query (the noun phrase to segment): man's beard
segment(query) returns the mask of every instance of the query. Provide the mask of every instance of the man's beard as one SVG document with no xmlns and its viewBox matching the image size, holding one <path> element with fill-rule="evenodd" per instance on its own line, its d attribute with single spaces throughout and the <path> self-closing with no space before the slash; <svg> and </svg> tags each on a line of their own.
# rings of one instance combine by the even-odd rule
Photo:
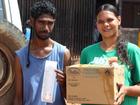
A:
<svg viewBox="0 0 140 105">
<path fill-rule="evenodd" d="M 37 38 L 41 40 L 48 40 L 46 39 L 50 38 L 51 34 L 49 33 L 46 35 L 41 35 L 43 36 L 37 35 L 36 36 Z"/>
</svg>

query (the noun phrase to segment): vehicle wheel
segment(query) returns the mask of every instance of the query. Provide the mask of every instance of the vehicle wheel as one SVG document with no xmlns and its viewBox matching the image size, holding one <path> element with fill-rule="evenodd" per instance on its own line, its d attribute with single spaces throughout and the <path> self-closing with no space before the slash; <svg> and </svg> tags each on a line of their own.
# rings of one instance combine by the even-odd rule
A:
<svg viewBox="0 0 140 105">
<path fill-rule="evenodd" d="M 19 49 L 20 48 L 25 45 L 25 40 L 21 31 L 13 25 L 10 23 L 6 21 L 0 21 L 0 105 L 12 105 L 14 98 L 15 87 L 14 82 L 15 72 L 13 68 L 14 68 L 14 63 L 15 51 Z"/>
</svg>

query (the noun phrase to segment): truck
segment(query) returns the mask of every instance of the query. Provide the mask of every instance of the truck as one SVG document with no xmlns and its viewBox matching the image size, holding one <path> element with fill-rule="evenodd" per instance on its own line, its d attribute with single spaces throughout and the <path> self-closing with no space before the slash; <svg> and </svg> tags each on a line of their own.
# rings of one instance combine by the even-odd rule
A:
<svg viewBox="0 0 140 105">
<path fill-rule="evenodd" d="M 14 96 L 15 92 L 15 84 L 14 77 L 15 79 L 14 63 L 15 51 L 19 49 L 25 45 L 25 40 L 24 36 L 22 32 L 22 28 L 20 14 L 17 0 L 0 0 L 0 105 L 13 105 Z"/>
</svg>

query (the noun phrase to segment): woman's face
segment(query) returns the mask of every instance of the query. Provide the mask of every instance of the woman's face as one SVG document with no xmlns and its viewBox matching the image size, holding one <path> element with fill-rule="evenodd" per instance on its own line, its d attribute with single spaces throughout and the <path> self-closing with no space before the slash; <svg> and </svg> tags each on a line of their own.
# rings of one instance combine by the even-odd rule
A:
<svg viewBox="0 0 140 105">
<path fill-rule="evenodd" d="M 109 38 L 114 36 L 118 36 L 118 30 L 121 23 L 121 19 L 119 15 L 117 18 L 114 13 L 106 10 L 104 10 L 100 12 L 99 13 L 97 17 L 97 22 L 96 23 L 98 30 L 101 34 L 103 38 Z"/>
</svg>

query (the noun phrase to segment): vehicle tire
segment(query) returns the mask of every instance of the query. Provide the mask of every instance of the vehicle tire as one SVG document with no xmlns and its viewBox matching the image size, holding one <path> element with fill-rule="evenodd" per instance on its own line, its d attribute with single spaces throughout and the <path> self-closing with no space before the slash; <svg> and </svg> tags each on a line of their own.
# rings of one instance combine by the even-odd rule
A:
<svg viewBox="0 0 140 105">
<path fill-rule="evenodd" d="M 25 45 L 25 40 L 21 31 L 13 25 L 10 23 L 4 20 L 5 21 L 0 21 L 0 105 L 12 105 L 13 103 L 15 91 L 15 84 L 14 82 L 15 72 L 13 68 L 14 68 L 14 63 L 15 51 L 19 49 L 20 48 Z"/>
</svg>

